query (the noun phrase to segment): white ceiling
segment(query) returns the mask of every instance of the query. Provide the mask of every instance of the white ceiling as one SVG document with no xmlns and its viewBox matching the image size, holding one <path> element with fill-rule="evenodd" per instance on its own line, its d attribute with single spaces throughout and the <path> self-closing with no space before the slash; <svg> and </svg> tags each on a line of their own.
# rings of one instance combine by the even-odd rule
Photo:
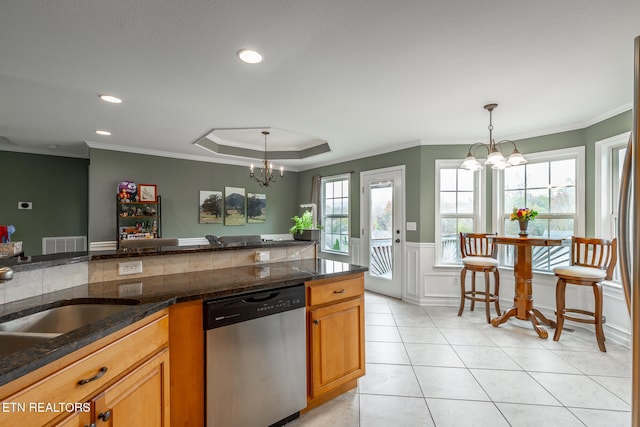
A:
<svg viewBox="0 0 640 427">
<path fill-rule="evenodd" d="M 633 93 L 633 41 L 640 33 L 640 0 L 565 0 L 529 2 L 513 0 L 181 0 L 0 0 L 0 148 L 24 151 L 82 155 L 86 143 L 99 147 L 172 155 L 176 157 L 215 160 L 215 156 L 192 144 L 216 128 L 269 127 L 328 141 L 332 152 L 282 164 L 299 170 L 418 144 L 467 143 L 488 139 L 488 113 L 481 107 L 491 101 L 500 104 L 493 115 L 495 139 L 516 138 L 579 128 L 631 108 Z M 253 66 L 239 62 L 235 52 L 249 46 L 264 54 L 264 62 Z M 110 93 L 125 99 L 121 105 L 108 105 L 97 98 L 98 93 Z M 95 129 L 111 130 L 111 137 L 96 136 Z M 261 150 L 264 137 L 256 130 L 256 143 Z"/>
</svg>

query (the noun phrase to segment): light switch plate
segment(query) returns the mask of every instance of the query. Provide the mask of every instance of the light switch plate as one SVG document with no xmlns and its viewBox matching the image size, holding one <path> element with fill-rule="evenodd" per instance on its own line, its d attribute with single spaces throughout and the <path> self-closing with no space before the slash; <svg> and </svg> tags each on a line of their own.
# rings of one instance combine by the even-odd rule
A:
<svg viewBox="0 0 640 427">
<path fill-rule="evenodd" d="M 406 230 L 409 231 L 416 231 L 417 229 L 417 223 L 415 222 L 407 222 L 406 225 Z"/>
</svg>

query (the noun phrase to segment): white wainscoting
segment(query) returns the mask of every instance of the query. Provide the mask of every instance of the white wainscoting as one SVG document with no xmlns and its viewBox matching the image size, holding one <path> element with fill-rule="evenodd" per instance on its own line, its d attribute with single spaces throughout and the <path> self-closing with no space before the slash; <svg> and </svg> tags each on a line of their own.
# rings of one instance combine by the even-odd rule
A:
<svg viewBox="0 0 640 427">
<path fill-rule="evenodd" d="M 425 243 L 405 242 L 405 266 L 402 297 L 405 301 L 424 306 L 451 306 L 454 313 L 460 302 L 459 267 L 435 267 L 435 243 Z M 604 328 L 607 339 L 629 347 L 631 342 L 631 324 L 626 305 L 624 293 L 621 287 L 613 283 L 604 283 L 604 304 L 603 313 L 606 318 Z M 534 273 L 533 295 L 535 307 L 550 319 L 555 319 L 555 287 L 556 279 L 553 274 Z M 566 302 L 572 301 L 571 307 L 593 310 L 594 300 L 591 288 L 567 285 Z M 500 303 L 503 310 L 513 306 L 514 290 L 513 269 L 500 269 Z M 592 330 L 594 326 L 567 321 L 565 325 L 572 328 L 579 327 Z M 469 274 L 466 280 L 470 280 Z"/>
</svg>

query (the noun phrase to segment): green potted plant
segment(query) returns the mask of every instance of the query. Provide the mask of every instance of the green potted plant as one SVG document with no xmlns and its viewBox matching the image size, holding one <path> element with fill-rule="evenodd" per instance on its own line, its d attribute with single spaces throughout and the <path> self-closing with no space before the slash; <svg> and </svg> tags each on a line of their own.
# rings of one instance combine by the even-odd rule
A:
<svg viewBox="0 0 640 427">
<path fill-rule="evenodd" d="M 293 236 L 295 240 L 315 241 L 319 240 L 320 236 L 320 227 L 314 227 L 313 215 L 310 211 L 306 210 L 301 216 L 295 216 L 291 219 L 294 221 L 294 225 L 290 228 L 290 232 Z"/>
</svg>

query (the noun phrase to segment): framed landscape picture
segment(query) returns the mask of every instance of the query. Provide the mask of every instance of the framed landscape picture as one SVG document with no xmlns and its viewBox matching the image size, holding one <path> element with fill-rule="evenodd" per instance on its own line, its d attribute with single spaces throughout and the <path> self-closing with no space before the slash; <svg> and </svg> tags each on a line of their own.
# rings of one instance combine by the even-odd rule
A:
<svg viewBox="0 0 640 427">
<path fill-rule="evenodd" d="M 213 191 L 201 190 L 199 198 L 199 223 L 204 224 L 223 224 L 223 200 L 222 191 Z"/>
<path fill-rule="evenodd" d="M 266 194 L 248 193 L 247 196 L 247 223 L 264 223 L 266 220 Z"/>
<path fill-rule="evenodd" d="M 245 225 L 245 189 L 236 187 L 225 187 L 224 219 L 224 224 L 230 226 L 241 225 Z"/>
</svg>

